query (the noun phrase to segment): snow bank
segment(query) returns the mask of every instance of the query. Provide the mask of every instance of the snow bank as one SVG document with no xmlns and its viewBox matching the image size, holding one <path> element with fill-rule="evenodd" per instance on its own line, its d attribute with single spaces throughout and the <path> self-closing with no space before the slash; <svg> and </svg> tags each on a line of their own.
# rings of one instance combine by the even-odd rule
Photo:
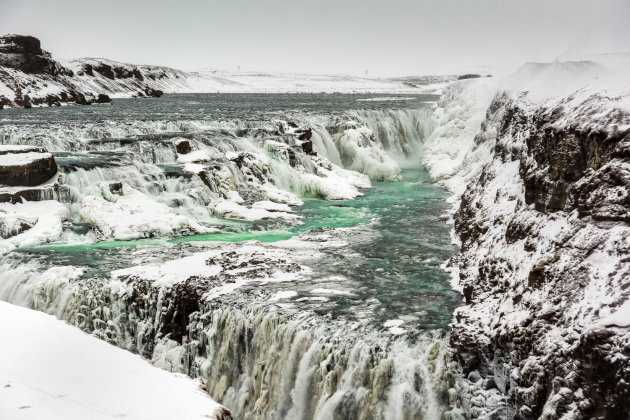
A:
<svg viewBox="0 0 630 420">
<path fill-rule="evenodd" d="M 56 201 L 40 201 L 38 202 L 26 202 L 14 204 L 6 203 L 0 203 L 0 218 L 5 223 L 13 224 L 21 220 L 26 221 L 32 226 L 23 232 L 5 239 L 0 239 L 0 255 L 18 247 L 32 246 L 56 240 L 60 237 L 63 229 L 62 221 L 67 218 L 69 213 L 67 207 Z"/>
<path fill-rule="evenodd" d="M 0 351 L 0 410 L 3 418 L 18 420 L 44 419 L 55 420 L 91 419 L 96 420 L 127 418 L 131 420 L 186 419 L 216 419 L 222 408 L 202 390 L 200 382 L 184 376 L 167 372 L 152 366 L 144 359 L 95 338 L 48 315 L 6 303 L 0 301 L 0 318 L 6 321 L 0 323 L 0 334 L 3 338 Z"/>
<path fill-rule="evenodd" d="M 628 295 L 627 291 L 628 265 L 624 258 L 630 248 L 630 231 L 625 190 L 628 178 L 627 133 L 630 128 L 630 79 L 627 59 L 624 71 L 589 61 L 525 65 L 514 74 L 503 79 L 460 82 L 447 89 L 436 114 L 437 127 L 424 148 L 423 161 L 434 177 L 453 192 L 455 234 L 461 242 L 460 253 L 449 262 L 455 288 L 464 292 L 468 304 L 457 309 L 450 340 L 467 376 L 485 378 L 460 389 L 469 408 L 481 418 L 494 410 L 500 418 L 542 411 L 547 417 L 585 417 L 596 400 L 597 409 L 609 415 L 624 406 L 627 393 L 627 358 L 622 353 L 630 341 L 627 327 Z M 494 391 L 484 386 L 491 377 Z M 595 364 L 598 372 L 588 371 Z M 593 382 L 604 388 L 594 389 Z"/>
</svg>

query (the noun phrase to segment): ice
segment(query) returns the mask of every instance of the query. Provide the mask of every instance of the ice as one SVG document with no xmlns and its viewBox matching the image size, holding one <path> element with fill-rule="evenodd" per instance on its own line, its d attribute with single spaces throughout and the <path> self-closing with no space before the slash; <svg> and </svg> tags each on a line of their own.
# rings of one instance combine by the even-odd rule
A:
<svg viewBox="0 0 630 420">
<path fill-rule="evenodd" d="M 198 233 L 206 233 L 212 230 L 202 226 L 195 221 L 183 215 L 176 214 L 167 206 L 142 193 L 124 183 L 122 195 L 104 193 L 106 198 L 95 196 L 87 196 L 83 198 L 80 213 L 82 220 L 96 226 L 104 237 L 119 240 L 126 240 L 152 236 L 170 236 L 184 229 L 190 229 Z"/>
<path fill-rule="evenodd" d="M 40 201 L 38 202 L 26 202 L 14 204 L 6 203 L 0 203 L 0 218 L 5 219 L 12 219 L 21 218 L 35 223 L 32 227 L 24 232 L 6 239 L 0 239 L 0 255 L 18 247 L 32 246 L 56 240 L 61 235 L 63 227 L 62 222 L 67 218 L 69 213 L 67 208 L 62 204 L 56 201 Z"/>
</svg>

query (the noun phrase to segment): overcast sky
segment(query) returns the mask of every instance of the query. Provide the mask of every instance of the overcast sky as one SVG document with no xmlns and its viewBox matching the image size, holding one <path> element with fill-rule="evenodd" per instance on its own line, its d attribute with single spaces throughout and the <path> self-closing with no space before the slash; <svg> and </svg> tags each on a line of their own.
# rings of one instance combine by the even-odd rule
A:
<svg viewBox="0 0 630 420">
<path fill-rule="evenodd" d="M 511 67 L 526 61 L 546 61 L 588 53 L 630 51 L 630 0 L 397 0 L 381 1 L 359 0 L 180 0 L 0 0 L 0 31 L 7 33 L 31 34 L 41 39 L 43 48 L 59 58 L 100 57 L 139 64 L 160 64 L 184 69 L 215 68 L 234 70 L 239 64 L 242 71 L 270 71 L 362 74 L 366 68 L 370 75 L 408 75 L 439 72 L 460 72 L 482 65 Z"/>
</svg>

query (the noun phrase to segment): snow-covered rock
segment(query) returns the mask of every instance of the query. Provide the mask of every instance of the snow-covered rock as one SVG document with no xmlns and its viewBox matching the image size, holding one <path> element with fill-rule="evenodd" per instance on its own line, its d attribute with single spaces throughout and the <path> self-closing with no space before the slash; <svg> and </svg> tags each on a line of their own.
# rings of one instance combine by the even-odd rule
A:
<svg viewBox="0 0 630 420">
<path fill-rule="evenodd" d="M 80 214 L 82 220 L 96 227 L 105 239 L 127 240 L 148 237 L 170 236 L 182 232 L 207 233 L 212 230 L 202 226 L 188 217 L 174 213 L 167 205 L 158 202 L 149 196 L 123 183 L 120 192 L 113 193 L 103 185 L 101 189 L 102 196 L 89 195 L 82 199 Z"/>
<path fill-rule="evenodd" d="M 360 92 L 404 93 L 435 92 L 457 76 L 439 76 L 386 79 L 335 75 L 290 74 L 286 73 L 275 74 L 252 72 L 233 72 L 221 70 L 205 70 L 189 72 L 161 66 L 127 64 L 101 58 L 81 58 L 56 62 L 47 51 L 42 50 L 38 39 L 31 36 L 15 35 L 0 36 L 0 109 L 7 107 L 57 106 L 67 103 L 87 104 L 111 102 L 111 98 L 132 97 L 158 97 L 165 93 L 272 92 L 297 92 L 356 93 Z"/>
<path fill-rule="evenodd" d="M 32 187 L 46 182 L 52 178 L 57 172 L 57 166 L 53 156 L 44 149 L 39 147 L 20 146 L 12 145 L 0 145 L 0 186 L 19 186 Z"/>
<path fill-rule="evenodd" d="M 0 203 L 0 229 L 3 233 L 0 238 L 0 254 L 10 251 L 18 247 L 31 246 L 53 241 L 59 238 L 63 229 L 62 222 L 67 219 L 69 213 L 67 208 L 57 201 L 47 200 L 48 201 L 26 202 L 13 204 L 9 203 Z"/>
<path fill-rule="evenodd" d="M 0 330 L 3 340 L 0 350 L 0 408 L 3 418 L 30 420 L 43 418 L 71 420 L 76 419 L 113 419 L 120 418 L 153 420 L 179 418 L 229 420 L 231 416 L 228 410 L 210 398 L 199 380 L 194 380 L 153 367 L 147 360 L 106 343 L 46 314 L 6 303 L 0 301 L 0 316 L 5 322 L 0 323 Z"/>
<path fill-rule="evenodd" d="M 628 416 L 630 331 L 625 327 L 630 271 L 627 256 L 630 251 L 630 202 L 628 198 L 630 179 L 630 85 L 627 73 L 592 62 L 545 64 L 529 64 L 498 85 L 485 87 L 478 80 L 466 86 L 452 87 L 461 91 L 445 100 L 441 112 L 444 117 L 426 150 L 425 161 L 434 175 L 454 191 L 456 237 L 461 244 L 461 252 L 449 264 L 454 276 L 454 286 L 464 292 L 467 304 L 456 311 L 451 337 L 454 355 L 469 380 L 461 381 L 460 396 L 471 417 L 520 418 L 619 418 Z M 485 112 L 475 105 L 476 98 L 485 98 L 499 90 Z M 456 144 L 448 144 L 448 132 L 458 133 Z M 480 130 L 470 137 L 471 128 L 479 122 Z M 465 108 L 464 117 L 455 117 Z"/>
</svg>

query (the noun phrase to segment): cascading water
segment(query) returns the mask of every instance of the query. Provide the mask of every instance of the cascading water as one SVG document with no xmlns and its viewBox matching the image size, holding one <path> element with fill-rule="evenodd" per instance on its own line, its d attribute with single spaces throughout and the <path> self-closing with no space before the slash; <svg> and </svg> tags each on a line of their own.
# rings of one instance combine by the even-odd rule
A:
<svg viewBox="0 0 630 420">
<path fill-rule="evenodd" d="M 156 366 L 202 378 L 209 393 L 243 419 L 309 418 L 408 419 L 440 417 L 453 376 L 445 369 L 446 337 L 444 330 L 460 297 L 450 290 L 440 264 L 452 253 L 447 228 L 439 220 L 445 209 L 444 196 L 422 170 L 400 170 L 413 160 L 433 125 L 430 103 L 435 97 L 419 95 L 413 104 L 407 100 L 395 103 L 362 102 L 360 95 L 342 95 L 333 102 L 328 95 L 242 95 L 236 103 L 231 95 L 175 95 L 153 102 L 120 101 L 86 116 L 81 108 L 39 111 L 43 121 L 34 124 L 17 112 L 1 116 L 0 144 L 40 144 L 53 152 L 61 170 L 59 183 L 67 193 L 63 202 L 68 211 L 62 233 L 49 244 L 20 249 L 0 257 L 0 299 L 48 312 L 116 345 L 150 358 Z"/>
</svg>

